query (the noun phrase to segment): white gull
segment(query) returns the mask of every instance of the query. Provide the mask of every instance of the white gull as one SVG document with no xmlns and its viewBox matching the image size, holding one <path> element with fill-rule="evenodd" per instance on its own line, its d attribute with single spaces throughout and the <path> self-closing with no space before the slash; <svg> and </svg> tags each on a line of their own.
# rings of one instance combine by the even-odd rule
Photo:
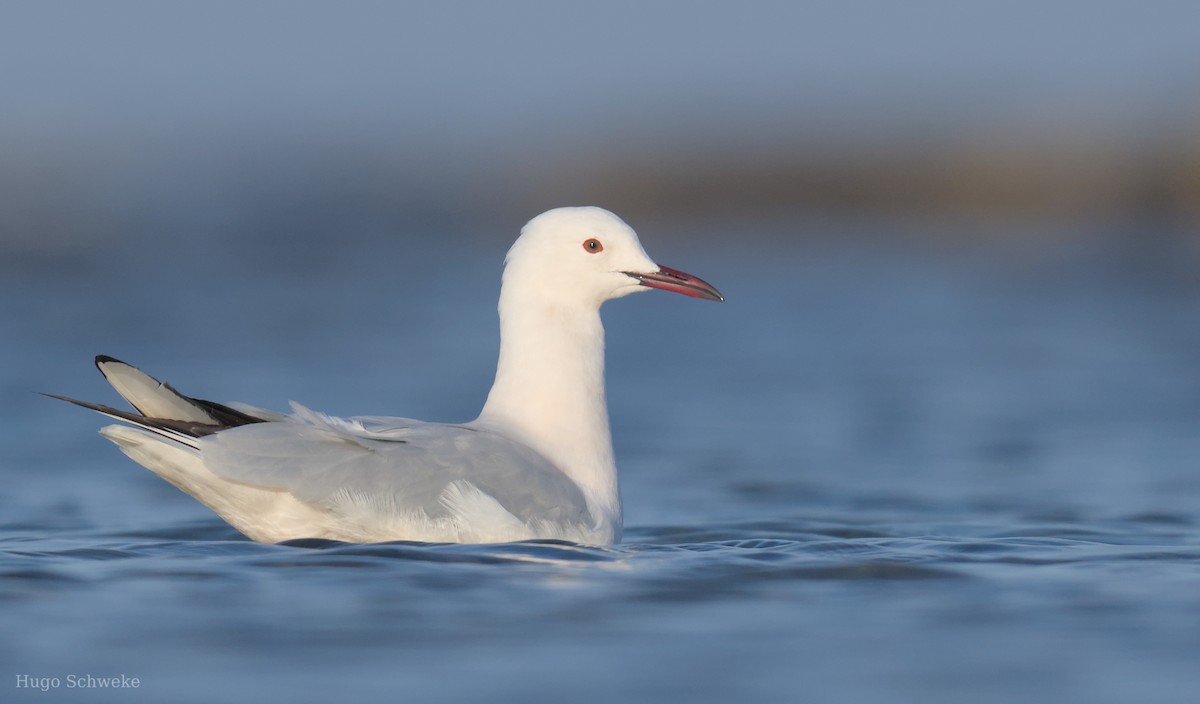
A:
<svg viewBox="0 0 1200 704">
<path fill-rule="evenodd" d="M 249 538 L 266 543 L 310 537 L 361 543 L 400 540 L 479 543 L 556 538 L 595 545 L 619 542 L 622 529 L 622 511 L 605 399 L 604 334 L 599 312 L 603 302 L 652 287 L 719 301 L 721 293 L 699 278 L 654 263 L 644 251 L 635 232 L 611 212 L 593 207 L 551 209 L 530 221 L 507 254 L 499 303 L 501 344 L 495 380 L 479 418 L 465 424 L 440 424 L 393 417 L 334 418 L 293 403 L 288 415 L 240 404 L 225 405 L 188 397 L 129 365 L 105 355 L 95 359 L 99 370 L 137 413 L 56 396 L 135 426 L 111 425 L 99 431 L 130 457 L 205 505 Z"/>
</svg>

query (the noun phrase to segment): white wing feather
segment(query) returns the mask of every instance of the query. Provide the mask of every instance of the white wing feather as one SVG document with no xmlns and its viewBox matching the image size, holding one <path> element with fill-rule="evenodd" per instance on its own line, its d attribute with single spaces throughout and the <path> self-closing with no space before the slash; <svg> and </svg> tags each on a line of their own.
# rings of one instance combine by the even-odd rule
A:
<svg viewBox="0 0 1200 704">
<path fill-rule="evenodd" d="M 180 394 L 168 385 L 153 378 L 135 367 L 111 358 L 102 358 L 97 360 L 97 367 L 116 391 L 144 416 L 151 418 L 160 418 L 206 424 L 217 424 L 217 420 L 205 410 Z"/>
</svg>

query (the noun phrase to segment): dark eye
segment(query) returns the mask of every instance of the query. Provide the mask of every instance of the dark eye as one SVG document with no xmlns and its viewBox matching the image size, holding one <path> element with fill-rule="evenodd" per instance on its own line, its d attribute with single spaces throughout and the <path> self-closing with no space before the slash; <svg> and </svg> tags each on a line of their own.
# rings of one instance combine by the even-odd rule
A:
<svg viewBox="0 0 1200 704">
<path fill-rule="evenodd" d="M 590 238 L 583 242 L 583 246 L 586 251 L 590 253 L 597 253 L 603 251 L 604 247 L 598 239 Z"/>
</svg>

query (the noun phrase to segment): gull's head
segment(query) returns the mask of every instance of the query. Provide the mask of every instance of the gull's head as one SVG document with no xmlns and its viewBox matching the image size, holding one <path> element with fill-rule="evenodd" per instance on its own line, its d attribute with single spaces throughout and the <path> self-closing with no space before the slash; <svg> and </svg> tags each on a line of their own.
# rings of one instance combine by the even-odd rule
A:
<svg viewBox="0 0 1200 704">
<path fill-rule="evenodd" d="M 645 252 L 634 230 L 611 212 L 597 207 L 564 207 L 545 212 L 528 222 L 508 253 L 504 277 L 504 288 L 515 287 L 548 300 L 573 301 L 599 306 L 605 301 L 650 288 L 657 288 L 695 297 L 720 301 L 724 299 L 713 286 L 695 276 L 656 264 Z"/>
</svg>

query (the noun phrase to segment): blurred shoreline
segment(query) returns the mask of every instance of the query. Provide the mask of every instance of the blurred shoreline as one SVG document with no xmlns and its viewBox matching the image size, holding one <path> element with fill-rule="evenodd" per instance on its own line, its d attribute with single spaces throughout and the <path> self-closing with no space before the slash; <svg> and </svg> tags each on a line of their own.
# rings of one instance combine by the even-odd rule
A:
<svg viewBox="0 0 1200 704">
<path fill-rule="evenodd" d="M 99 247 L 124 240 L 201 237 L 220 242 L 392 237 L 398 232 L 431 231 L 462 236 L 513 223 L 495 235 L 507 237 L 528 217 L 556 205 L 592 203 L 609 207 L 630 221 L 789 220 L 823 216 L 954 222 L 954 235 L 926 238 L 925 244 L 967 245 L 973 240 L 1027 236 L 1029 229 L 995 226 L 1003 223 L 1048 222 L 1068 226 L 1100 221 L 1150 221 L 1190 250 L 1200 251 L 1200 133 L 1121 141 L 1087 134 L 1033 137 L 1011 134 L 940 142 L 896 142 L 885 148 L 829 149 L 791 145 L 773 151 L 763 148 L 724 149 L 684 139 L 627 151 L 608 145 L 565 144 L 471 159 L 395 142 L 376 146 L 325 138 L 226 140 L 217 149 L 198 151 L 191 140 L 141 150 L 137 141 L 59 143 L 45 149 L 29 142 L 0 163 L 0 184 L 7 196 L 0 210 L 0 253 L 10 262 L 80 258 Z"/>
<path fill-rule="evenodd" d="M 583 163 L 553 165 L 535 180 L 565 194 L 590 191 L 602 199 L 621 202 L 630 212 L 653 213 L 675 210 L 794 212 L 827 211 L 886 213 L 914 216 L 961 216 L 974 219 L 1015 218 L 1087 219 L 1099 217 L 1151 217 L 1200 225 L 1200 130 L 1192 141 L 1173 140 L 1151 145 L 1118 143 L 1098 137 L 1026 138 L 1007 136 L 948 143 L 911 145 L 878 150 L 821 151 L 792 149 L 763 154 L 715 153 L 698 148 L 627 154 L 610 148 Z"/>
</svg>

